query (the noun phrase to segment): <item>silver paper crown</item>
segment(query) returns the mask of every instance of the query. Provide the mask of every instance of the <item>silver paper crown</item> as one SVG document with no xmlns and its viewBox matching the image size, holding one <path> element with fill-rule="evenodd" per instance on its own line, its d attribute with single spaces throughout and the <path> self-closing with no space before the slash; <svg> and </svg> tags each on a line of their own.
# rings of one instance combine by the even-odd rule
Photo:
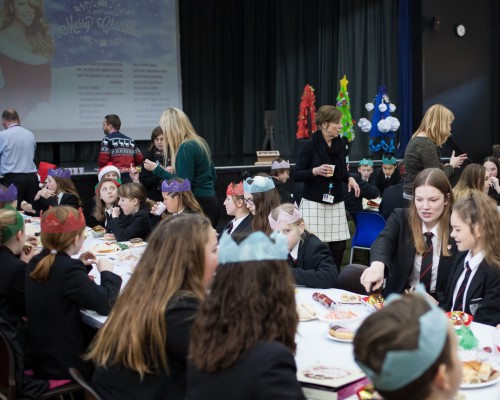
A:
<svg viewBox="0 0 500 400">
<path fill-rule="evenodd" d="M 16 186 L 15 187 L 12 183 L 5 191 L 1 190 L 0 191 L 0 202 L 11 202 L 17 199 L 17 196 L 18 192 Z"/>
<path fill-rule="evenodd" d="M 289 161 L 285 160 L 279 162 L 275 160 L 276 161 L 273 161 L 271 166 L 271 170 L 286 169 L 290 169 L 290 165 Z"/>
<path fill-rule="evenodd" d="M 57 168 L 59 169 L 49 169 L 48 172 L 48 176 L 50 176 L 60 178 L 69 178 L 71 177 L 71 173 L 70 170 L 62 168 Z"/>
<path fill-rule="evenodd" d="M 219 242 L 219 264 L 223 264 L 236 262 L 275 260 L 286 260 L 288 256 L 288 245 L 286 237 L 278 233 L 274 233 L 269 237 L 261 231 L 254 232 L 238 244 L 233 239 L 230 235 L 224 233 Z"/>
<path fill-rule="evenodd" d="M 249 193 L 254 193 L 265 192 L 275 188 L 275 185 L 272 178 L 268 177 L 260 176 L 256 176 L 252 178 L 247 178 L 243 183 L 244 188 L 244 192 Z"/>
</svg>

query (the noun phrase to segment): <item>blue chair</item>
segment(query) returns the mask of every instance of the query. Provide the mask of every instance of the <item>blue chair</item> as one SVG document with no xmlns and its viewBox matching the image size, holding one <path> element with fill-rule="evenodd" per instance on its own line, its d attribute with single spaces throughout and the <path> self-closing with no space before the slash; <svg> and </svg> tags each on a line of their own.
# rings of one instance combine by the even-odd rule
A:
<svg viewBox="0 0 500 400">
<path fill-rule="evenodd" d="M 369 250 L 373 242 L 385 226 L 386 221 L 380 214 L 372 212 L 358 212 L 356 215 L 356 231 L 352 241 L 350 257 L 350 265 L 352 263 L 354 248 Z"/>
</svg>

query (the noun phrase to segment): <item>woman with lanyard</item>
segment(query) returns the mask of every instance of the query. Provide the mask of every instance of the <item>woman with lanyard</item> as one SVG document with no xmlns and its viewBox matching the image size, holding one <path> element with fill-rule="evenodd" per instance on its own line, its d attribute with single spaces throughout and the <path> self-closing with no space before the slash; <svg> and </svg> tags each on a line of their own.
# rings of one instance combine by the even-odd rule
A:
<svg viewBox="0 0 500 400">
<path fill-rule="evenodd" d="M 304 182 L 304 186 L 300 208 L 303 218 L 310 230 L 316 234 L 322 241 L 328 244 L 336 265 L 339 270 L 346 245 L 346 240 L 350 238 L 342 192 L 342 182 L 348 183 L 348 191 L 354 190 L 357 198 L 361 190 L 353 177 L 348 176 L 345 149 L 345 143 L 339 135 L 341 127 L 341 111 L 330 105 L 326 105 L 319 108 L 316 114 L 316 123 L 319 130 L 313 134 L 311 138 L 306 141 L 300 151 L 293 176 L 294 182 Z"/>
<path fill-rule="evenodd" d="M 370 267 L 363 272 L 360 280 L 367 292 L 380 288 L 386 277 L 385 288 L 383 292 L 384 298 L 393 293 L 402 293 L 407 289 L 416 287 L 419 283 L 423 283 L 427 292 L 438 301 L 445 301 L 447 297 L 447 286 L 452 267 L 453 255 L 456 251 L 456 247 L 450 238 L 450 217 L 454 199 L 451 186 L 445 173 L 438 168 L 430 168 L 424 170 L 417 175 L 414 182 L 414 195 L 409 209 L 398 208 L 394 210 L 389 218 L 385 227 L 372 245 L 370 251 Z"/>
</svg>

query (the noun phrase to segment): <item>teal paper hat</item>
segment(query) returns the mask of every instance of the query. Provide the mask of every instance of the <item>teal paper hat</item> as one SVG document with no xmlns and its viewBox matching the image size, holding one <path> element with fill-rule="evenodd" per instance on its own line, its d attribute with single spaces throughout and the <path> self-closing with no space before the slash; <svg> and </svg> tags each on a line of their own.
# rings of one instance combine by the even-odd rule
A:
<svg viewBox="0 0 500 400">
<path fill-rule="evenodd" d="M 219 242 L 219 264 L 223 264 L 237 262 L 275 260 L 287 260 L 288 254 L 288 245 L 286 237 L 281 234 L 271 234 L 269 238 L 263 231 L 255 231 L 238 244 L 233 239 L 230 235 L 224 233 Z"/>
<path fill-rule="evenodd" d="M 373 167 L 373 161 L 368 159 L 363 158 L 363 159 L 360 160 L 359 164 L 360 168 L 362 166 L 366 166 L 364 165 L 368 166 Z"/>
<path fill-rule="evenodd" d="M 382 164 L 389 165 L 396 165 L 397 163 L 397 159 L 393 154 L 387 153 L 382 156 Z"/>
<path fill-rule="evenodd" d="M 244 188 L 244 192 L 249 193 L 254 193 L 265 192 L 275 188 L 275 186 L 272 178 L 268 177 L 260 176 L 256 176 L 252 178 L 248 178 L 243 182 Z"/>
<path fill-rule="evenodd" d="M 380 373 L 376 372 L 359 361 L 355 360 L 356 362 L 374 384 L 376 389 L 386 391 L 394 391 L 403 388 L 421 376 L 436 362 L 444 347 L 447 339 L 449 323 L 443 311 L 435 305 L 427 301 L 431 309 L 420 316 L 419 321 L 420 327 L 419 331 L 418 346 L 416 349 L 408 350 L 395 350 L 387 352 Z M 421 283 L 415 290 L 426 300 L 424 286 Z M 400 295 L 394 294 L 387 299 L 386 304 L 401 297 Z"/>
</svg>

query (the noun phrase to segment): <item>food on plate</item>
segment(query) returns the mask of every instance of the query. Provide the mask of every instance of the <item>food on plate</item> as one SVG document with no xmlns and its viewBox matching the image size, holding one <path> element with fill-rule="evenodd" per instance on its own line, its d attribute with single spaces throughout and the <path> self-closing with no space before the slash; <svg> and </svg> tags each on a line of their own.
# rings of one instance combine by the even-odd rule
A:
<svg viewBox="0 0 500 400">
<path fill-rule="evenodd" d="M 129 246 L 128 245 L 124 243 L 118 242 L 117 245 L 120 249 L 120 250 L 124 250 L 129 249 Z"/>
<path fill-rule="evenodd" d="M 131 240 L 130 238 L 130 243 L 133 244 L 142 244 L 144 242 L 142 238 L 132 238 Z"/>
<path fill-rule="evenodd" d="M 360 303 L 360 296 L 355 294 L 350 293 L 342 292 L 340 301 L 343 303 L 348 303 L 355 304 Z"/>
<path fill-rule="evenodd" d="M 375 311 L 379 310 L 383 307 L 384 301 L 384 300 L 381 294 L 371 294 L 373 295 L 362 297 L 361 300 L 363 304 L 365 304 L 370 311 Z"/>
<path fill-rule="evenodd" d="M 462 384 L 477 384 L 485 382 L 491 381 L 500 377 L 500 372 L 493 369 L 492 365 L 488 362 L 482 362 L 475 360 L 470 361 L 462 362 Z"/>
<path fill-rule="evenodd" d="M 308 320 L 316 318 L 316 313 L 314 309 L 310 304 L 305 303 L 301 303 L 297 305 L 297 313 L 299 317 L 300 320 Z"/>
<path fill-rule="evenodd" d="M 93 250 L 95 253 L 102 254 L 107 254 L 115 252 L 119 250 L 120 250 L 120 248 L 116 243 L 112 242 L 105 242 L 95 246 Z"/>
<path fill-rule="evenodd" d="M 347 328 L 337 325 L 333 325 L 329 330 L 329 334 L 334 337 L 337 338 L 347 340 L 352 340 L 354 337 L 354 332 L 351 330 Z"/>
<path fill-rule="evenodd" d="M 319 292 L 316 292 L 312 294 L 313 300 L 314 300 L 318 302 L 328 308 L 335 304 L 335 302 L 326 295 Z"/>
<path fill-rule="evenodd" d="M 446 313 L 447 317 L 448 317 L 450 322 L 453 326 L 458 327 L 462 325 L 468 326 L 473 320 L 473 316 L 468 314 L 461 311 L 452 311 Z"/>
<path fill-rule="evenodd" d="M 127 252 L 124 252 L 126 253 L 120 255 L 118 258 L 119 261 L 137 261 L 139 260 L 139 256 L 137 255 L 131 254 Z"/>
<path fill-rule="evenodd" d="M 92 236 L 96 238 L 103 237 L 106 233 L 106 229 L 103 227 L 99 225 L 97 225 L 93 227 L 91 231 Z"/>
<path fill-rule="evenodd" d="M 107 233 L 102 236 L 102 238 L 105 240 L 115 240 L 115 235 L 112 233 Z"/>
<path fill-rule="evenodd" d="M 342 310 L 332 310 L 322 317 L 322 319 L 329 320 L 348 320 L 353 319 L 358 317 L 358 314 L 355 313 L 349 310 L 346 311 Z"/>
</svg>

